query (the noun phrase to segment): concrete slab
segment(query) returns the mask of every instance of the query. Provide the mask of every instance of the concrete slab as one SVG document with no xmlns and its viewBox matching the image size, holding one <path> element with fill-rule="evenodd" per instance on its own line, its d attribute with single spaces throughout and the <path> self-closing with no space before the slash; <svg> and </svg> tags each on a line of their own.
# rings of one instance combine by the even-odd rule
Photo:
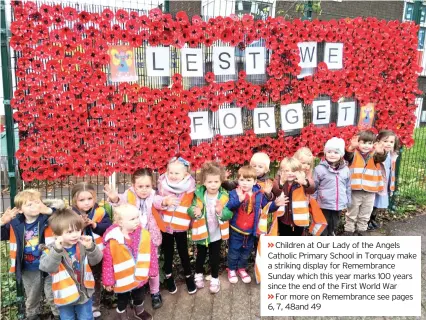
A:
<svg viewBox="0 0 426 320">
<path fill-rule="evenodd" d="M 234 285 L 230 284 L 227 278 L 226 272 L 218 278 L 220 278 L 221 285 L 221 289 L 218 293 L 214 295 L 212 313 L 212 319 L 230 320 L 232 312 L 231 305 L 233 290 Z"/>
</svg>

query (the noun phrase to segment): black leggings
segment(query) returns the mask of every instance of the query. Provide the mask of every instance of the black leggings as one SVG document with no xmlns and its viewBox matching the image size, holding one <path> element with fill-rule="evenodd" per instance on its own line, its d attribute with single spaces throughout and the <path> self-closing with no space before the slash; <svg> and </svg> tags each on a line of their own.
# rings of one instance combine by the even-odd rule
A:
<svg viewBox="0 0 426 320">
<path fill-rule="evenodd" d="M 222 239 L 217 241 L 213 242 L 208 245 L 209 257 L 211 269 L 211 274 L 213 278 L 218 278 L 220 259 L 220 254 Z M 196 273 L 204 273 L 204 263 L 206 258 L 207 252 L 207 246 L 197 244 L 196 270 Z"/>
<path fill-rule="evenodd" d="M 144 287 L 142 287 L 133 290 L 129 292 L 121 293 L 117 293 L 117 307 L 119 311 L 124 311 L 127 307 L 130 301 L 130 298 L 132 298 L 134 307 L 135 306 L 143 305 L 145 293 Z"/>
<path fill-rule="evenodd" d="M 185 276 L 191 275 L 191 269 L 189 257 L 188 253 L 187 236 L 187 231 L 183 232 L 175 232 L 172 234 L 162 232 L 162 248 L 164 256 L 164 271 L 166 275 L 172 274 L 172 270 L 174 251 L 174 243 L 176 240 L 176 245 L 177 249 L 181 262 L 184 272 Z"/>
<path fill-rule="evenodd" d="M 279 236 L 301 236 L 303 235 L 304 227 L 286 225 L 279 220 L 278 221 Z"/>
</svg>

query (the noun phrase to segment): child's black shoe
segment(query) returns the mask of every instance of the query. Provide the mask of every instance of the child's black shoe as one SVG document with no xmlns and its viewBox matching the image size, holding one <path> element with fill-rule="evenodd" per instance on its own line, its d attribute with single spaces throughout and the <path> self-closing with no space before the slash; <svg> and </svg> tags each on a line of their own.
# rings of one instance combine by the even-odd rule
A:
<svg viewBox="0 0 426 320">
<path fill-rule="evenodd" d="M 152 307 L 153 309 L 157 309 L 161 307 L 162 305 L 162 298 L 160 292 L 153 294 L 151 294 L 152 303 Z"/>
<path fill-rule="evenodd" d="M 372 222 L 369 222 L 367 227 L 367 231 L 373 231 L 375 229 Z"/>
<path fill-rule="evenodd" d="M 173 276 L 169 276 L 171 277 L 166 278 L 166 283 L 168 290 L 170 294 L 173 294 L 177 292 L 177 289 Z"/>
<path fill-rule="evenodd" d="M 185 278 L 187 289 L 189 294 L 193 294 L 196 293 L 197 289 L 195 284 L 193 276 L 192 275 L 190 276 Z"/>
</svg>

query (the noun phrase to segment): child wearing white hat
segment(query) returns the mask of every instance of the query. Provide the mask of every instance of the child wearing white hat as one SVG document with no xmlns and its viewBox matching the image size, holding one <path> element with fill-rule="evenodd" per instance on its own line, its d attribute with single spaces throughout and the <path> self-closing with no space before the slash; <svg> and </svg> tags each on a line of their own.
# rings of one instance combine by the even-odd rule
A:
<svg viewBox="0 0 426 320">
<path fill-rule="evenodd" d="M 345 153 L 345 143 L 343 139 L 334 137 L 326 142 L 324 150 L 325 156 L 320 163 L 314 170 L 314 179 L 316 190 L 313 196 L 317 201 L 327 221 L 328 225 L 321 235 L 325 236 L 331 236 L 335 235 L 341 213 L 341 211 L 349 206 L 351 199 L 350 171 L 346 162 L 343 158 Z"/>
</svg>

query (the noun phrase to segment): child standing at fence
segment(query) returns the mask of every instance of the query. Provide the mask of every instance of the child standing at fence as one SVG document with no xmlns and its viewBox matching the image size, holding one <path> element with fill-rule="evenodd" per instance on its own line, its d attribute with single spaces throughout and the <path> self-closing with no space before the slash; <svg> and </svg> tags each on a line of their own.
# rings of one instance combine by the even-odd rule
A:
<svg viewBox="0 0 426 320">
<path fill-rule="evenodd" d="M 149 284 L 151 295 L 153 309 L 159 309 L 162 305 L 162 298 L 160 292 L 160 281 L 158 259 L 158 247 L 161 245 L 162 239 L 161 231 L 165 232 L 165 225 L 157 210 L 153 206 L 155 192 L 153 189 L 153 174 L 151 169 L 137 169 L 131 177 L 132 186 L 120 195 L 109 187 L 109 185 L 105 186 L 104 191 L 114 207 L 127 203 L 134 205 L 139 211 L 140 222 L 142 227 L 150 232 L 151 238 L 151 261 L 149 275 Z"/>
<path fill-rule="evenodd" d="M 86 182 L 82 182 L 76 184 L 72 189 L 71 195 L 72 199 L 73 210 L 83 218 L 84 222 L 84 234 L 92 237 L 94 241 L 101 251 L 103 250 L 102 236 L 108 227 L 111 226 L 111 221 L 104 208 L 99 206 L 97 203 L 97 193 L 94 185 Z M 102 265 L 101 264 L 93 266 L 92 270 L 95 278 L 95 291 L 93 297 L 93 315 L 95 319 L 101 318 L 100 308 L 102 287 L 101 282 Z"/>
<path fill-rule="evenodd" d="M 26 306 L 26 319 L 32 320 L 39 319 L 40 313 L 40 302 L 42 298 L 42 294 L 40 288 L 44 288 L 44 293 L 50 306 L 55 319 L 59 319 L 59 311 L 53 302 L 53 295 L 51 286 L 52 282 L 51 276 L 39 271 L 41 252 L 39 248 L 40 244 L 48 244 L 54 241 L 52 230 L 48 226 L 47 222 L 50 214 L 57 209 L 62 209 L 64 205 L 63 201 L 56 199 L 43 201 L 51 207 L 47 207 L 41 200 L 41 194 L 37 191 L 32 189 L 28 189 L 18 193 L 15 197 L 14 202 L 16 207 L 12 209 L 8 208 L 1 218 L 1 241 L 9 240 L 11 265 L 10 272 L 15 274 L 17 283 L 23 283 L 26 298 L 25 302 Z"/>
<path fill-rule="evenodd" d="M 134 318 L 141 320 L 148 320 L 153 318 L 144 308 L 144 300 L 145 294 L 144 285 L 147 283 L 149 275 L 151 251 L 151 240 L 150 233 L 145 229 L 141 227 L 140 220 L 140 213 L 136 206 L 129 204 L 124 204 L 114 207 L 114 224 L 104 233 L 104 240 L 105 244 L 102 277 L 103 283 L 108 291 L 114 291 L 117 295 L 117 319 L 122 320 L 132 319 L 132 317 L 128 317 L 126 308 L 132 298 L 134 307 Z"/>
<path fill-rule="evenodd" d="M 167 172 L 159 177 L 158 184 L 158 196 L 154 201 L 154 205 L 156 209 L 160 210 L 166 227 L 166 232 L 162 232 L 162 251 L 164 255 L 164 269 L 166 276 L 166 284 L 169 292 L 173 294 L 177 292 L 177 289 L 172 272 L 174 249 L 175 242 L 184 271 L 187 288 L 189 294 L 194 294 L 197 290 L 192 273 L 189 259 L 187 239 L 187 232 L 190 226 L 191 219 L 187 212 L 188 209 L 192 203 L 195 187 L 195 180 L 190 174 L 190 163 L 181 157 L 174 157 L 169 162 L 167 168 Z"/>
<path fill-rule="evenodd" d="M 380 226 L 376 219 L 377 219 L 377 215 L 378 209 L 387 209 L 389 205 L 389 198 L 393 193 L 395 189 L 395 166 L 398 155 L 396 150 L 399 150 L 399 142 L 397 137 L 393 131 L 389 130 L 383 130 L 379 132 L 376 140 L 383 143 L 384 151 L 387 152 L 387 156 L 384 162 L 380 164 L 384 185 L 383 190 L 376 193 L 373 210 L 369 221 L 367 230 L 371 231 L 379 228 Z"/>
<path fill-rule="evenodd" d="M 327 228 L 322 232 L 322 236 L 334 236 L 338 225 L 342 210 L 350 205 L 351 197 L 350 171 L 344 159 L 345 149 L 345 143 L 343 139 L 334 137 L 326 142 L 324 149 L 325 157 L 314 170 L 314 178 L 316 191 L 313 196 L 317 201 L 327 221 Z"/>
<path fill-rule="evenodd" d="M 310 184 L 299 160 L 295 158 L 284 158 L 280 164 L 280 173 L 274 183 L 274 186 L 272 191 L 277 198 L 281 197 L 285 199 L 285 202 L 288 202 L 284 209 L 284 214 L 278 218 L 278 231 L 280 236 L 301 236 L 304 232 L 306 227 L 309 226 L 309 214 L 308 199 L 307 195 L 314 193 L 315 189 L 314 183 Z"/>
<path fill-rule="evenodd" d="M 345 231 L 343 235 L 348 236 L 356 235 L 361 236 L 365 234 L 370 216 L 373 209 L 376 193 L 383 190 L 383 180 L 381 172 L 380 165 L 386 159 L 386 155 L 384 151 L 383 142 L 375 143 L 376 137 L 373 132 L 368 130 L 362 131 L 357 135 L 352 138 L 345 154 L 345 159 L 350 163 L 351 179 L 352 199 L 346 215 Z"/>
<path fill-rule="evenodd" d="M 198 289 L 204 288 L 204 264 L 207 252 L 209 249 L 209 261 L 211 269 L 210 293 L 216 293 L 220 291 L 220 282 L 218 277 L 219 273 L 220 253 L 222 241 L 229 239 L 229 224 L 228 220 L 232 218 L 232 212 L 225 206 L 229 199 L 228 193 L 220 186 L 225 178 L 225 170 L 218 162 L 207 162 L 201 167 L 200 179 L 201 185 L 197 186 L 192 204 L 187 213 L 193 218 L 192 239 L 197 243 L 197 249 L 195 283 Z"/>
<path fill-rule="evenodd" d="M 95 280 L 92 273 L 91 267 L 100 263 L 102 259 L 102 253 L 99 248 L 95 244 L 92 237 L 82 234 L 84 223 L 80 216 L 70 209 L 65 209 L 56 211 L 49 219 L 49 225 L 55 236 L 55 241 L 46 247 L 43 251 L 40 261 L 40 270 L 52 274 L 52 287 L 54 298 L 54 303 L 58 306 L 61 320 L 88 320 L 93 319 L 92 304 L 92 297 L 95 285 Z"/>
</svg>

